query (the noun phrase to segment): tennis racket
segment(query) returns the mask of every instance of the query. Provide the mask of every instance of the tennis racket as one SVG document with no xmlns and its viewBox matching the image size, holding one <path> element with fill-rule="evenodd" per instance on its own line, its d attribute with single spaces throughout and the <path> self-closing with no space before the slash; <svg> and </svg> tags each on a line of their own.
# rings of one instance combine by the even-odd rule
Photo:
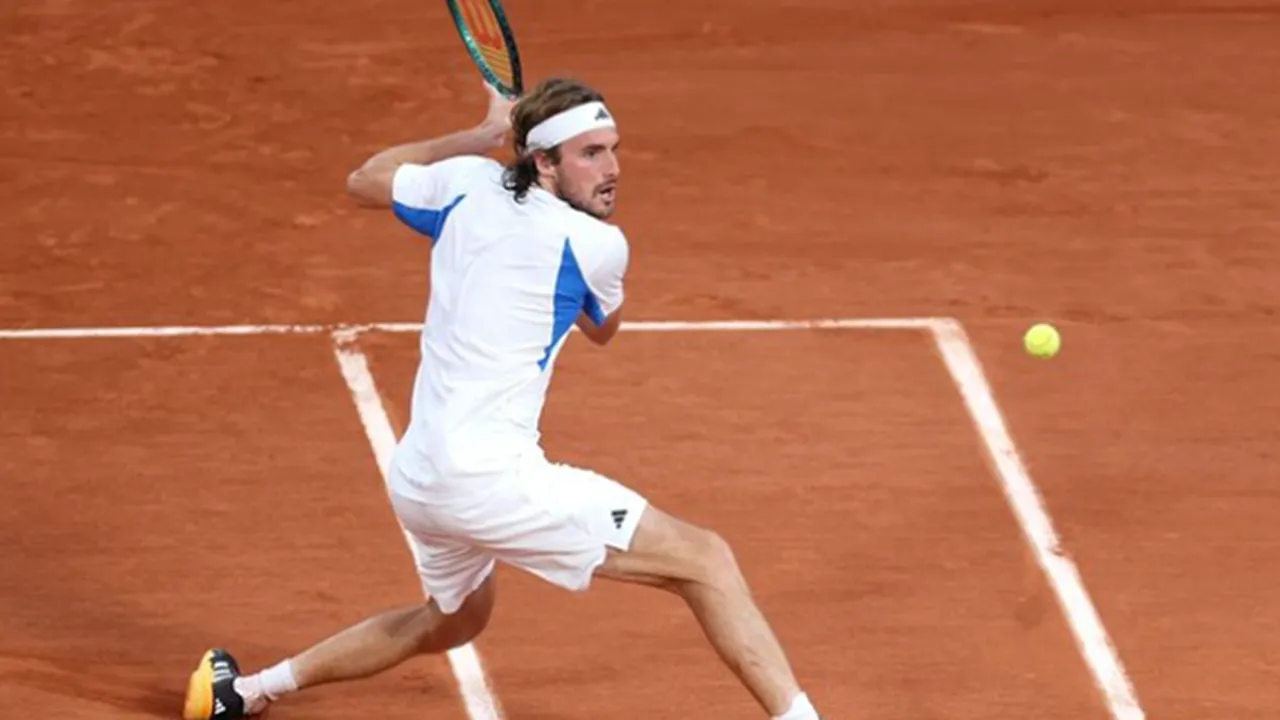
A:
<svg viewBox="0 0 1280 720">
<path fill-rule="evenodd" d="M 470 55 L 487 81 L 509 99 L 518 98 L 524 91 L 520 60 L 515 38 L 503 8 L 499 0 L 446 0 L 456 27 Z"/>
</svg>

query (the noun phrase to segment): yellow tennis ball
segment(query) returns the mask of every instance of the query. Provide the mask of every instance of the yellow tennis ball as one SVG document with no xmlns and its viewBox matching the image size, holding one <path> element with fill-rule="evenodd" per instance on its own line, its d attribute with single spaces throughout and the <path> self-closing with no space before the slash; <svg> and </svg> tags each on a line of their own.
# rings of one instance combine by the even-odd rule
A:
<svg viewBox="0 0 1280 720">
<path fill-rule="evenodd" d="M 1045 358 L 1051 358 L 1057 354 L 1061 345 L 1061 337 L 1056 328 L 1046 323 L 1040 323 L 1031 327 L 1024 336 L 1024 345 L 1028 353 L 1036 357 Z"/>
</svg>

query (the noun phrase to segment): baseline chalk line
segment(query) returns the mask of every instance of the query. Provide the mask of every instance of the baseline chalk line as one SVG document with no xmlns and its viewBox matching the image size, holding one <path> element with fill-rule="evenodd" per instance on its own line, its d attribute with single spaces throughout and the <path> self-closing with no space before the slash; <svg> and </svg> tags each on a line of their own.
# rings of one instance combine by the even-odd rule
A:
<svg viewBox="0 0 1280 720">
<path fill-rule="evenodd" d="M 339 333 L 346 337 L 372 332 L 399 333 L 416 333 L 423 329 L 421 322 L 379 322 L 360 324 L 256 324 L 209 326 L 184 325 L 166 326 L 32 328 L 26 329 L 0 329 L 0 340 L 108 339 L 213 336 L 310 335 L 328 333 Z M 814 329 L 855 329 L 926 330 L 948 319 L 942 318 L 827 318 L 815 319 L 664 321 L 642 321 L 622 322 L 620 332 L 759 332 Z"/>
<path fill-rule="evenodd" d="M 939 320 L 930 328 L 945 365 L 956 385 L 993 463 L 1003 491 L 1023 531 L 1065 614 L 1079 649 L 1114 720 L 1143 720 L 1145 716 L 1131 682 L 1092 602 L 1075 565 L 1065 552 L 1038 490 L 1032 480 L 1013 441 L 978 358 L 961 324 L 954 320 Z"/>
</svg>

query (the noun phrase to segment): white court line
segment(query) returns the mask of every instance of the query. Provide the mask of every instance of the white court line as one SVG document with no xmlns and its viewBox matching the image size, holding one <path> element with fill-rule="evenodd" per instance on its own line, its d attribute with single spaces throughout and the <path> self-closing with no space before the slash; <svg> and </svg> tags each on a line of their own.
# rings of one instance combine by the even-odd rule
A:
<svg viewBox="0 0 1280 720">
<path fill-rule="evenodd" d="M 195 326 L 78 327 L 54 328 L 10 329 L 0 330 L 0 340 L 108 339 L 159 337 L 222 336 L 249 336 L 279 334 L 317 334 L 334 329 L 323 325 L 254 325 Z"/>
<path fill-rule="evenodd" d="M 345 335 L 367 332 L 412 333 L 419 332 L 423 326 L 420 322 L 357 324 L 263 324 L 204 326 L 69 327 L 63 328 L 0 329 L 0 340 L 33 340 L 213 336 L 245 336 L 279 334 L 302 334 L 339 333 Z M 845 317 L 828 319 L 792 320 L 783 319 L 742 321 L 642 321 L 624 322 L 619 330 L 631 332 L 700 332 L 713 331 L 734 332 L 815 329 L 910 329 L 925 330 L 946 319 L 932 318 L 850 319 Z"/>
<path fill-rule="evenodd" d="M 353 344 L 356 334 L 349 332 L 334 333 L 334 352 L 355 404 L 380 470 L 385 481 L 397 438 L 383 405 L 365 354 Z M 470 720 L 500 720 L 502 715 L 477 652 L 471 643 L 447 652 L 448 660 L 459 685 L 466 710 Z M 418 555 L 406 532 L 406 541 L 416 562 Z"/>
<path fill-rule="evenodd" d="M 995 466 L 1003 491 L 1064 611 L 1078 646 L 1115 720 L 1142 720 L 1145 716 L 1118 655 L 1085 589 L 1079 572 L 1062 547 L 1049 515 L 1010 435 L 978 359 L 961 325 L 955 320 L 941 320 L 931 327 L 937 346 Z"/>
</svg>

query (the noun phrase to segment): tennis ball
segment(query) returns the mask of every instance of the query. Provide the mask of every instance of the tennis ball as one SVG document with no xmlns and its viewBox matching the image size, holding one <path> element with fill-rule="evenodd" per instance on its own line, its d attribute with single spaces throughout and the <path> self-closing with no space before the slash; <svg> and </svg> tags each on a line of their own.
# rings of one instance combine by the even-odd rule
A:
<svg viewBox="0 0 1280 720">
<path fill-rule="evenodd" d="M 1060 335 L 1056 328 L 1049 324 L 1039 323 L 1031 327 L 1024 336 L 1024 345 L 1027 352 L 1033 356 L 1041 358 L 1051 358 L 1057 354 L 1061 345 Z"/>
</svg>

